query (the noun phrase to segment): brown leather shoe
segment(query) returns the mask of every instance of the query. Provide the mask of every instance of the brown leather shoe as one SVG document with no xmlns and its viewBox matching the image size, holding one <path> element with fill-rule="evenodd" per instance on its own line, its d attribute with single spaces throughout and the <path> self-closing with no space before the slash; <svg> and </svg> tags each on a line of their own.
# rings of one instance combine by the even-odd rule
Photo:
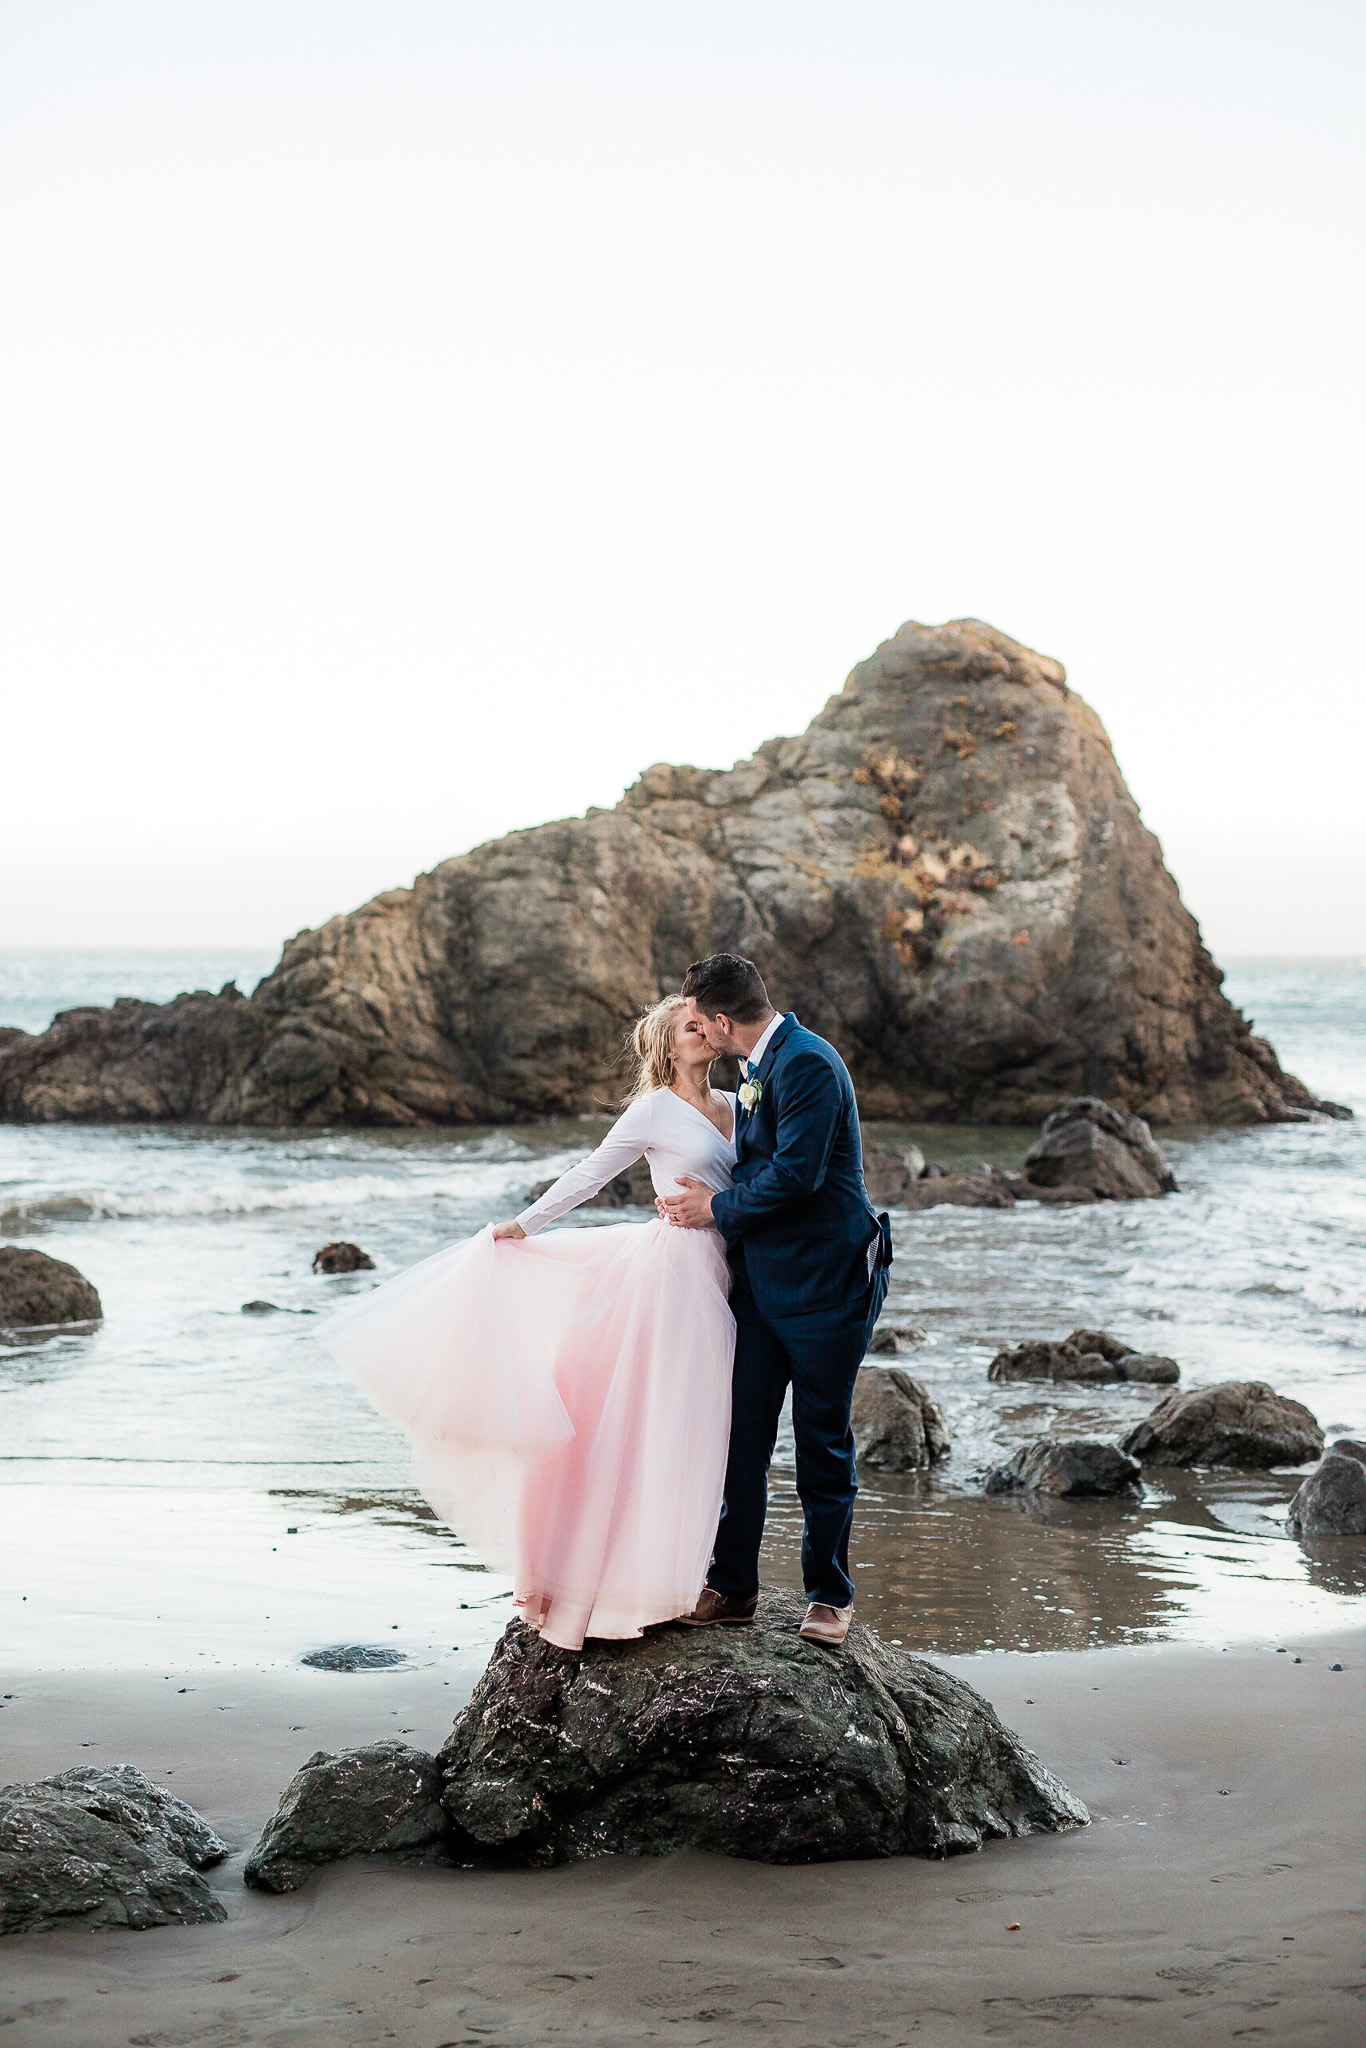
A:
<svg viewBox="0 0 1366 2048">
<path fill-rule="evenodd" d="M 836 1647 L 843 1643 L 848 1632 L 853 1614 L 852 1604 L 841 1609 L 822 1603 L 811 1603 L 799 1633 L 802 1638 L 829 1647 Z"/>
<path fill-rule="evenodd" d="M 747 1597 L 726 1595 L 708 1587 L 704 1587 L 695 1608 L 690 1614 L 676 1617 L 681 1625 L 696 1627 L 723 1625 L 749 1625 L 754 1622 L 757 1608 L 757 1595 Z"/>
</svg>

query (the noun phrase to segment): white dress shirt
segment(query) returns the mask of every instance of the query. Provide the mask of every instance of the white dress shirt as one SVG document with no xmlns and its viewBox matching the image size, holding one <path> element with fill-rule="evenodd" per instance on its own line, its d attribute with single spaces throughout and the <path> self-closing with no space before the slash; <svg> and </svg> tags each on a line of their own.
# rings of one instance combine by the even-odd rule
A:
<svg viewBox="0 0 1366 2048">
<path fill-rule="evenodd" d="M 755 1074 L 773 1036 L 785 1019 L 783 1013 L 776 1013 L 768 1024 L 748 1056 L 747 1060 L 741 1059 L 741 1065 L 746 1070 L 742 1078 L 749 1078 Z"/>
</svg>

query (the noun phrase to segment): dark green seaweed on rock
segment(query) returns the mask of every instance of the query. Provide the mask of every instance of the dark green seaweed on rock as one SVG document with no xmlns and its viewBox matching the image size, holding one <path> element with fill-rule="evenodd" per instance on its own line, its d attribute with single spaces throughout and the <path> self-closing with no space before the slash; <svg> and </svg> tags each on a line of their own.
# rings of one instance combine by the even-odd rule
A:
<svg viewBox="0 0 1366 2048">
<path fill-rule="evenodd" d="M 501 1859 L 542 1866 L 614 1854 L 658 1855 L 692 1847 L 774 1864 L 977 1850 L 986 1839 L 1082 1825 L 1088 1813 L 968 1685 L 926 1660 L 893 1649 L 857 1622 L 838 1652 L 807 1644 L 796 1633 L 804 1605 L 790 1594 L 766 1594 L 753 1629 L 652 1631 L 642 1643 L 589 1642 L 580 1654 L 557 1649 L 519 1621 L 508 1628 L 476 1692 L 441 1753 L 446 1809 L 461 1832 Z"/>
</svg>

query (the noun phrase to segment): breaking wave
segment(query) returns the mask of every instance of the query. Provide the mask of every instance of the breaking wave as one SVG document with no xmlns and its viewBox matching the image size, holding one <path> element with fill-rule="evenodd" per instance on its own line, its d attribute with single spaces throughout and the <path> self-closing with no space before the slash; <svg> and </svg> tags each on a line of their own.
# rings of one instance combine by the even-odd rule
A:
<svg viewBox="0 0 1366 2048">
<path fill-rule="evenodd" d="M 441 1201 L 479 1202 L 492 1200 L 557 1175 L 583 1154 L 569 1151 L 541 1158 L 473 1163 L 441 1171 L 403 1175 L 362 1174 L 326 1176 L 286 1183 L 227 1183 L 216 1186 L 157 1187 L 141 1192 L 103 1190 L 57 1191 L 11 1201 L 0 1208 L 0 1234 L 15 1235 L 31 1228 L 66 1222 L 231 1216 L 316 1209 L 353 1208 L 363 1204 Z"/>
</svg>

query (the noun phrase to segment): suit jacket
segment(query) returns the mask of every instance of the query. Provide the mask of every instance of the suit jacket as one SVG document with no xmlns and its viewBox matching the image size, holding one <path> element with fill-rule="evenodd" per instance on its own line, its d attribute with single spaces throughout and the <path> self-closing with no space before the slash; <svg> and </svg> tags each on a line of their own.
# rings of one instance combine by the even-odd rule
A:
<svg viewBox="0 0 1366 2048">
<path fill-rule="evenodd" d="M 877 1265 L 891 1263 L 890 1228 L 873 1210 L 864 1187 L 860 1132 L 853 1083 L 836 1049 L 788 1015 L 773 1035 L 756 1075 L 761 1091 L 759 1103 L 747 1114 L 737 1104 L 738 1152 L 732 1187 L 713 1196 L 712 1213 L 736 1275 L 746 1279 L 762 1316 L 789 1316 L 856 1303 L 870 1292 L 869 1247 L 880 1236 Z"/>
</svg>

